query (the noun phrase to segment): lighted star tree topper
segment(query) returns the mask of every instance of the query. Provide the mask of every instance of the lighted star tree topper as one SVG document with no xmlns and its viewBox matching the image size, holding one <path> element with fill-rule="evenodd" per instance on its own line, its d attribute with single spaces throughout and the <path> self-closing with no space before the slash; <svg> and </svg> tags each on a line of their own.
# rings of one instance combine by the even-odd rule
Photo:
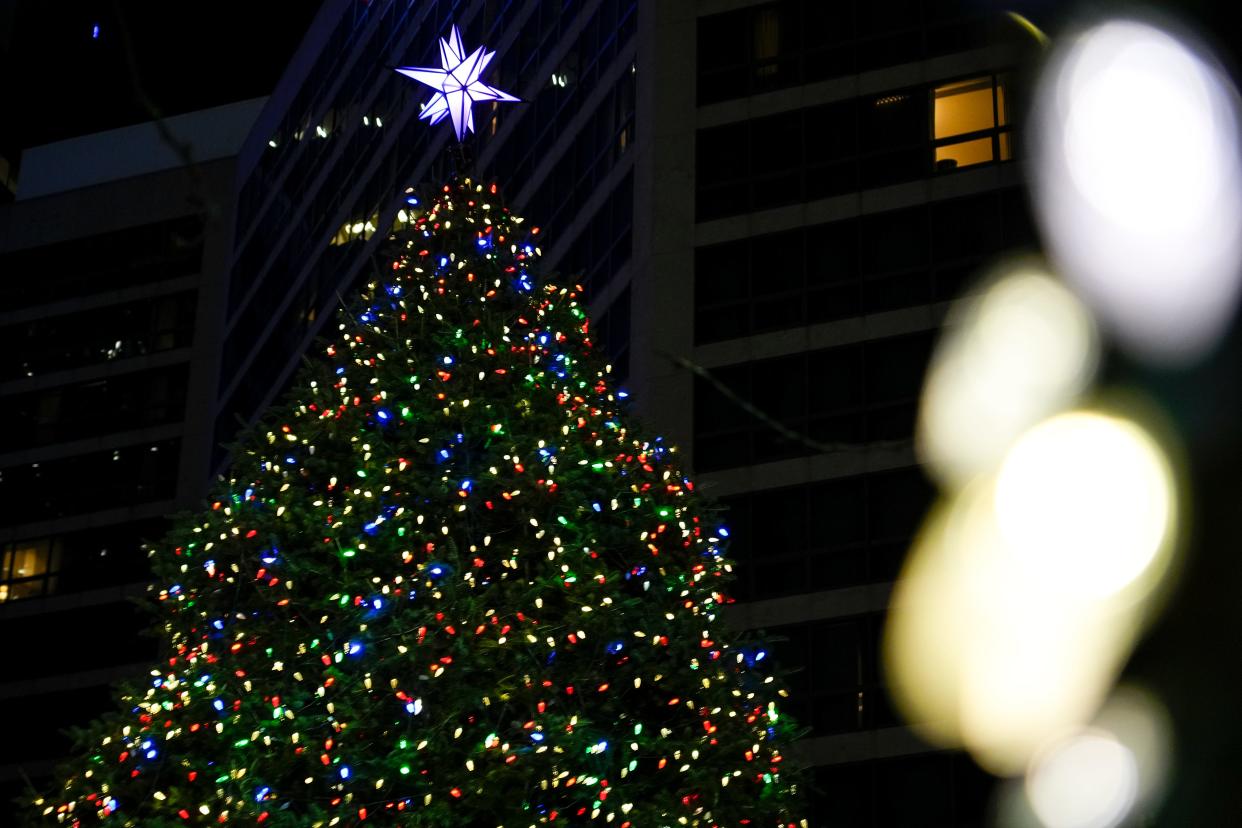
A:
<svg viewBox="0 0 1242 828">
<path fill-rule="evenodd" d="M 496 53 L 481 46 L 467 56 L 459 29 L 454 24 L 448 38 L 440 38 L 441 67 L 399 67 L 396 71 L 432 88 L 436 93 L 420 113 L 420 119 L 428 120 L 433 125 L 440 123 L 446 116 L 451 118 L 456 136 L 460 143 L 468 132 L 474 132 L 472 104 L 495 101 L 516 102 L 520 99 L 481 82 L 480 77 Z"/>
<path fill-rule="evenodd" d="M 580 289 L 540 277 L 540 233 L 501 206 L 495 190 L 459 177 L 424 199 L 408 194 L 409 210 L 372 280 L 342 312 L 332 335 L 294 381 L 290 392 L 233 448 L 233 462 L 200 511 L 182 516 L 152 551 L 161 657 L 145 679 L 121 686 L 116 710 L 80 734 L 78 752 L 31 814 L 39 825 L 159 828 L 186 826 L 481 828 L 741 828 L 789 828 L 802 822 L 796 779 L 782 756 L 793 734 L 781 681 L 759 641 L 742 638 L 724 623 L 732 565 L 722 554 L 726 532 L 669 447 L 634 421 L 598 347 Z"/>
</svg>

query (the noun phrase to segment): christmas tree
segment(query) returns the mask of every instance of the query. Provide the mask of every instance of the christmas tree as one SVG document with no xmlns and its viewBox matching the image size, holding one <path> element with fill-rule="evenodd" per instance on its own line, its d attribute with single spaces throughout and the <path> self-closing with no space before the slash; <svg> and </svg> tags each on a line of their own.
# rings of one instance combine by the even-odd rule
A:
<svg viewBox="0 0 1242 828">
<path fill-rule="evenodd" d="M 307 363 L 288 396 L 235 446 L 233 465 L 201 513 L 183 516 L 151 554 L 157 581 L 156 628 L 167 650 L 146 681 L 119 688 L 119 709 L 80 733 L 81 758 L 63 770 L 58 791 L 35 802 L 34 821 L 60 824 L 329 826 L 334 825 L 504 826 L 611 824 L 619 826 L 799 825 L 796 781 L 781 757 L 791 729 L 780 711 L 783 692 L 758 645 L 746 646 L 722 624 L 731 570 L 721 548 L 726 535 L 662 442 L 639 433 L 594 341 L 579 288 L 544 282 L 536 271 L 540 232 L 500 206 L 496 190 L 459 178 L 421 201 L 410 194 L 411 217 L 394 235 L 382 270 L 344 310 L 323 358 Z"/>
</svg>

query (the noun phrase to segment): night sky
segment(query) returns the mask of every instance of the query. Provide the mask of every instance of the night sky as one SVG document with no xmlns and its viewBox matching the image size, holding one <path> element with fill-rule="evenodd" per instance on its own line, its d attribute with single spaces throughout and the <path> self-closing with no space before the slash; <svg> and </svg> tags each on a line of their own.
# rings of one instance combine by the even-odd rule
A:
<svg viewBox="0 0 1242 828">
<path fill-rule="evenodd" d="M 0 3 L 0 78 L 4 78 L 3 114 L 0 118 L 0 155 L 14 161 L 21 149 L 84 134 L 151 120 L 156 113 L 167 116 L 269 94 L 321 5 L 321 0 L 219 0 L 209 3 L 173 3 L 148 0 L 11 0 Z"/>
</svg>

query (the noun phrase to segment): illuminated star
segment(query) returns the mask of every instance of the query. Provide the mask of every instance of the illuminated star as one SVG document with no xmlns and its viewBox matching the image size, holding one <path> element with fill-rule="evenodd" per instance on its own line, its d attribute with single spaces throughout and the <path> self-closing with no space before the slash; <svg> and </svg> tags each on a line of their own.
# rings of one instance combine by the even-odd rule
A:
<svg viewBox="0 0 1242 828">
<path fill-rule="evenodd" d="M 447 116 L 451 117 L 458 141 L 463 140 L 467 132 L 474 132 L 474 126 L 471 107 L 475 103 L 493 101 L 519 102 L 520 99 L 482 83 L 479 78 L 496 53 L 480 47 L 466 56 L 459 29 L 454 25 L 448 38 L 440 38 L 441 68 L 400 67 L 395 70 L 436 90 L 436 94 L 425 105 L 419 117 L 436 125 Z"/>
</svg>

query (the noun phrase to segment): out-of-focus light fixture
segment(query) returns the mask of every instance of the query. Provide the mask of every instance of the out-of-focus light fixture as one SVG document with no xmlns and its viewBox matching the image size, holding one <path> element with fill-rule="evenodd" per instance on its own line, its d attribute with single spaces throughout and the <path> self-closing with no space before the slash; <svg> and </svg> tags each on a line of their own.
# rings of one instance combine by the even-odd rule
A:
<svg viewBox="0 0 1242 828">
<path fill-rule="evenodd" d="M 927 376 L 921 404 L 917 434 L 919 451 L 930 469 L 946 486 L 961 486 L 978 475 L 992 472 L 1018 435 L 1047 416 L 1069 407 L 1093 378 L 1098 360 L 1098 335 L 1089 312 L 1074 295 L 1031 260 L 1017 260 L 1003 265 L 981 294 L 961 300 L 952 311 Z"/>
<path fill-rule="evenodd" d="M 1122 686 L 1114 692 L 1091 725 L 1049 735 L 1045 745 L 1037 752 L 1025 774 L 1020 796 L 1012 785 L 1002 806 L 1000 824 L 1020 826 L 1036 825 L 1045 828 L 1109 828 L 1124 823 L 1131 824 L 1135 817 L 1158 804 L 1166 790 L 1173 752 L 1173 730 L 1168 712 L 1156 696 L 1140 686 Z"/>
<path fill-rule="evenodd" d="M 1120 417 L 1089 411 L 1074 411 L 1047 420 L 1024 434 L 1006 455 L 995 484 L 994 507 L 1000 533 L 1031 577 L 1046 580 L 1052 588 L 1100 597 L 1111 596 L 1139 580 L 1157 559 L 1165 563 L 1176 523 L 1175 487 L 1171 466 L 1157 442 L 1136 423 Z"/>
<path fill-rule="evenodd" d="M 1151 432 L 1126 415 L 1077 409 L 1048 418 L 1019 435 L 996 470 L 951 493 L 929 516 L 911 551 L 895 590 L 885 634 L 885 663 L 894 698 L 907 719 L 930 740 L 946 747 L 965 747 L 984 768 L 1001 775 L 1020 774 L 1051 735 L 1086 725 L 1099 709 L 1150 614 L 1153 596 L 1165 582 L 1176 549 L 1177 505 L 1172 461 Z"/>
<path fill-rule="evenodd" d="M 1043 751 L 1034 764 L 1026 779 L 1026 790 L 1033 812 L 1047 828 L 1112 828 L 1121 822 L 1136 802 L 1139 790 L 1139 773 L 1137 759 L 1129 748 L 1110 733 L 1096 728 L 1087 728 L 1055 742 Z"/>
<path fill-rule="evenodd" d="M 884 654 L 889 685 L 900 711 L 925 738 L 944 747 L 965 747 L 984 768 L 1001 776 L 1020 773 L 1049 735 L 1087 722 L 1103 700 L 1140 628 L 1139 613 L 1133 604 L 1098 601 L 1052 589 L 1045 580 L 1031 578 L 1020 558 L 1004 543 L 992 508 L 994 489 L 990 480 L 979 480 L 953 497 L 931 516 L 911 552 L 895 590 L 885 633 Z"/>
<path fill-rule="evenodd" d="M 1242 246 L 1242 163 L 1240 159 L 1237 95 L 1223 72 L 1205 50 L 1148 23 L 1116 19 L 1063 39 L 1040 80 L 1030 125 L 1035 168 L 1033 179 L 1036 213 L 1054 261 L 1126 347 L 1143 358 L 1162 363 L 1183 363 L 1200 355 L 1215 342 L 1231 318 L 1238 291 Z"/>
</svg>

